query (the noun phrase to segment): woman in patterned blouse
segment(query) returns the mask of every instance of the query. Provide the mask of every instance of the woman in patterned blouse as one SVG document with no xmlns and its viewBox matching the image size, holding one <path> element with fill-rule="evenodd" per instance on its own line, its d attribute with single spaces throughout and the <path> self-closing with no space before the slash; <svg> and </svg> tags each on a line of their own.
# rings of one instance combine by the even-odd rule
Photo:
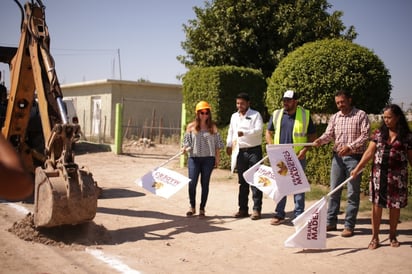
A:
<svg viewBox="0 0 412 274">
<path fill-rule="evenodd" d="M 220 151 L 224 146 L 216 125 L 212 119 L 211 107 L 206 101 L 200 101 L 196 106 L 195 110 L 196 114 L 194 121 L 188 124 L 183 141 L 183 149 L 189 153 L 188 164 L 188 171 L 190 180 L 188 188 L 190 207 L 186 214 L 188 217 L 193 216 L 196 212 L 196 190 L 199 176 L 200 174 L 201 190 L 201 199 L 199 211 L 199 217 L 205 217 L 205 208 L 208 196 L 210 179 L 213 168 L 218 166 L 220 158 Z"/>
<path fill-rule="evenodd" d="M 412 166 L 412 134 L 407 122 L 404 114 L 398 105 L 392 104 L 385 107 L 383 114 L 383 123 L 372 135 L 368 148 L 358 165 L 351 173 L 352 176 L 356 176 L 369 160 L 373 158 L 370 187 L 370 199 L 373 203 L 371 220 L 372 224 L 372 239 L 368 247 L 370 249 L 376 249 L 379 245 L 379 229 L 381 221 L 382 212 L 382 208 L 389 208 L 389 238 L 391 247 L 398 247 L 400 244 L 396 238 L 397 230 L 397 226 L 400 214 L 400 209 L 406 207 L 408 194 L 408 161 Z"/>
</svg>

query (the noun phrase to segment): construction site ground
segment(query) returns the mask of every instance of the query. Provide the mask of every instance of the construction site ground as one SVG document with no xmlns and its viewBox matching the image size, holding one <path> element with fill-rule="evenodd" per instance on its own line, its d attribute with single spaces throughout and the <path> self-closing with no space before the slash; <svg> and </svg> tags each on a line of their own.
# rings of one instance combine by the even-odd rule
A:
<svg viewBox="0 0 412 274">
<path fill-rule="evenodd" d="M 153 195 L 137 185 L 134 181 L 176 154 L 179 149 L 177 145 L 165 145 L 128 147 L 123 154 L 117 155 L 107 150 L 107 146 L 84 143 L 79 143 L 77 149 L 76 162 L 89 168 L 98 184 L 103 190 L 99 199 L 96 217 L 92 222 L 75 226 L 66 226 L 44 230 L 36 230 L 32 225 L 33 204 L 29 202 L 10 203 L 5 201 L 0 202 L 0 273 L 215 273 L 412 273 L 412 222 L 401 222 L 398 226 L 400 247 L 395 249 L 389 245 L 387 215 L 384 216 L 380 234 L 381 246 L 375 250 L 366 249 L 371 238 L 370 212 L 362 212 L 359 216 L 354 237 L 346 238 L 340 237 L 343 215 L 339 216 L 338 231 L 327 233 L 327 248 L 321 249 L 285 248 L 284 241 L 296 231 L 290 221 L 278 226 L 269 225 L 274 208 L 273 200 L 267 197 L 263 199 L 262 219 L 254 221 L 249 218 L 236 219 L 232 216 L 237 210 L 237 196 L 238 192 L 237 175 L 231 176 L 228 170 L 217 169 L 213 171 L 205 219 L 185 216 L 188 206 L 187 187 L 168 199 Z M 166 167 L 187 175 L 187 169 L 179 167 L 179 160 L 169 162 Z M 293 207 L 293 200 L 289 198 L 287 203 L 288 217 Z M 198 185 L 198 201 L 201 192 Z M 307 207 L 315 201 L 307 201 Z"/>
</svg>

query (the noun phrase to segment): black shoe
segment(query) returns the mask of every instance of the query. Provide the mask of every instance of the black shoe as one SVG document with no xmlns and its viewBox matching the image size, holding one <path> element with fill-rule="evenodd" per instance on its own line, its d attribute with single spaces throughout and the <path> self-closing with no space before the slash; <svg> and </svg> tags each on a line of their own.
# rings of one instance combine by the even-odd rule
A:
<svg viewBox="0 0 412 274">
<path fill-rule="evenodd" d="M 254 210 L 251 216 L 252 221 L 253 220 L 257 220 L 261 219 L 261 212 L 259 211 Z"/>
</svg>

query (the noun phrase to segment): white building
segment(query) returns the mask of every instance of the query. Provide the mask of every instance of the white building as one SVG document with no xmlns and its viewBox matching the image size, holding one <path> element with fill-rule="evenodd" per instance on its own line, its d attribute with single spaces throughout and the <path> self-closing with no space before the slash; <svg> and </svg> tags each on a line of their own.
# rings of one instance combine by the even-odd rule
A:
<svg viewBox="0 0 412 274">
<path fill-rule="evenodd" d="M 112 142 L 115 130 L 116 104 L 121 103 L 123 106 L 123 133 L 125 137 L 153 138 L 153 134 L 157 136 L 160 134 L 167 135 L 175 133 L 180 134 L 181 120 L 182 96 L 182 86 L 175 84 L 168 84 L 105 79 L 101 80 L 61 85 L 61 88 L 65 99 L 72 99 L 77 112 L 79 123 L 85 136 L 97 140 L 107 142 Z"/>
</svg>

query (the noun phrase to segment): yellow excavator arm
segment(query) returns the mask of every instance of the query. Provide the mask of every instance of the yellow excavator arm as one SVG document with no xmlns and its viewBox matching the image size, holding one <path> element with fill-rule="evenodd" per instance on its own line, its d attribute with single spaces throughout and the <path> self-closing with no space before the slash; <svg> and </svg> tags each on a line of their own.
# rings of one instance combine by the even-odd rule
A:
<svg viewBox="0 0 412 274">
<path fill-rule="evenodd" d="M 97 206 L 98 189 L 91 173 L 77 165 L 74 161 L 73 145 L 80 131 L 79 124 L 73 124 L 68 121 L 63 101 L 63 95 L 58 81 L 53 58 L 50 53 L 50 39 L 45 19 L 44 7 L 40 0 L 28 2 L 23 7 L 16 1 L 24 14 L 21 26 L 21 38 L 17 49 L 10 62 L 10 92 L 2 132 L 4 136 L 13 146 L 21 157 L 23 164 L 27 171 L 33 173 L 35 178 L 34 195 L 34 222 L 37 227 L 48 227 L 66 224 L 76 224 L 88 221 L 94 218 Z M 42 122 L 35 124 L 36 119 Z"/>
</svg>

